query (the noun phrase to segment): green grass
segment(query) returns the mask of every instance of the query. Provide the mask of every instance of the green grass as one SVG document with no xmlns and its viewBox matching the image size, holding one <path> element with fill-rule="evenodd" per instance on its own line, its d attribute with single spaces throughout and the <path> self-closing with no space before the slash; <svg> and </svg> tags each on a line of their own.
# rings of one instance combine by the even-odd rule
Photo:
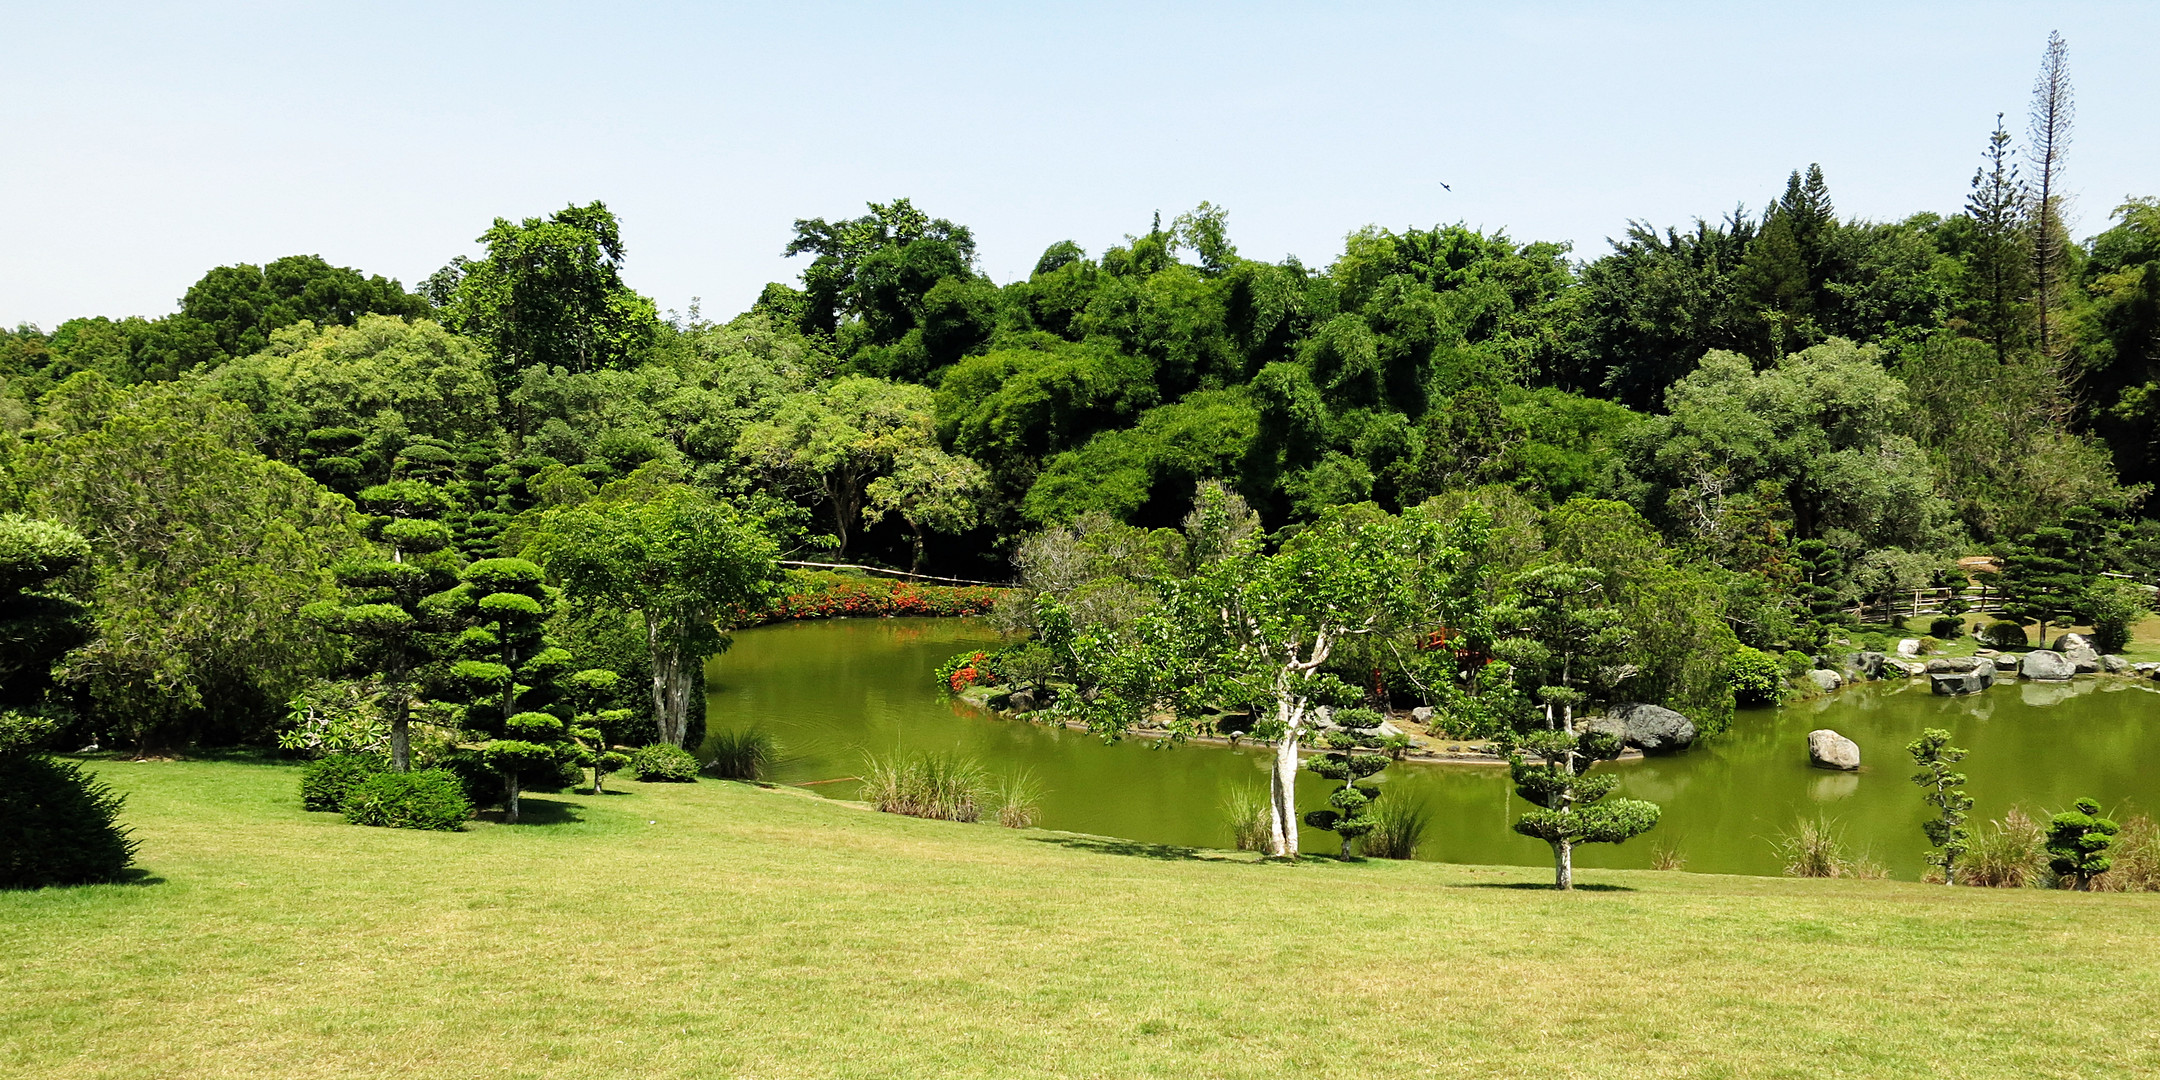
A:
<svg viewBox="0 0 2160 1080">
<path fill-rule="evenodd" d="M 98 763 L 97 770 L 127 794 L 148 883 L 0 896 L 0 1075 L 51 1077 L 657 1077 L 2128 1076 L 2160 1073 L 2160 897 L 1613 871 L 1581 871 L 1587 890 L 1565 896 L 1540 888 L 1546 870 L 1317 860 L 1295 866 L 1050 833 L 904 818 L 743 784 L 624 784 L 624 795 L 529 797 L 528 824 L 446 834 L 370 829 L 296 808 L 296 769 L 238 762 Z"/>
</svg>

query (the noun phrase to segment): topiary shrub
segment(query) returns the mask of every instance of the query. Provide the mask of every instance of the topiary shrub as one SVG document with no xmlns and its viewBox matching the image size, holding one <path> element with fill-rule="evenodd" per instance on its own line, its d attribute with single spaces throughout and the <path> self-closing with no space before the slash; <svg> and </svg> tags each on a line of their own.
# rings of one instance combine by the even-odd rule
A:
<svg viewBox="0 0 2160 1080">
<path fill-rule="evenodd" d="M 679 747 L 668 743 L 656 743 L 639 749 L 631 755 L 629 767 L 636 779 L 648 782 L 695 782 L 699 770 L 699 763 L 693 755 Z"/>
<path fill-rule="evenodd" d="M 1815 667 L 1813 658 L 1806 653 L 1789 648 L 1780 655 L 1788 676 L 1796 677 L 1804 675 Z"/>
<path fill-rule="evenodd" d="M 1990 624 L 1983 633 L 1983 637 L 1994 647 L 2001 649 L 2023 646 L 2027 644 L 2026 631 L 2021 624 L 2005 620 L 1999 620 Z"/>
<path fill-rule="evenodd" d="M 1736 703 L 1743 706 L 1777 705 L 1781 699 L 1785 675 L 1785 665 L 1781 658 L 1743 645 L 1732 655 L 1728 670 L 1728 680 L 1734 692 Z"/>
<path fill-rule="evenodd" d="M 310 764 L 303 771 L 300 788 L 301 801 L 305 810 L 335 812 L 342 810 L 351 791 L 372 776 L 388 770 L 388 759 L 376 754 L 366 753 L 333 753 Z"/>
<path fill-rule="evenodd" d="M 1942 642 L 1933 636 L 1923 636 L 1917 640 L 1917 655 L 1930 655 L 1940 651 Z"/>
<path fill-rule="evenodd" d="M 348 793 L 342 809 L 347 820 L 356 824 L 382 827 L 439 830 L 458 830 L 473 812 L 458 776 L 446 770 L 432 769 L 406 773 L 380 772 L 368 776 Z"/>
<path fill-rule="evenodd" d="M 1949 640 L 1964 636 L 1964 620 L 1951 614 L 1933 619 L 1929 625 L 1929 635 L 1938 639 Z"/>
<path fill-rule="evenodd" d="M 33 888 L 117 881 L 131 862 L 136 843 L 116 821 L 124 799 L 74 763 L 39 755 L 0 755 L 0 888 Z"/>
</svg>

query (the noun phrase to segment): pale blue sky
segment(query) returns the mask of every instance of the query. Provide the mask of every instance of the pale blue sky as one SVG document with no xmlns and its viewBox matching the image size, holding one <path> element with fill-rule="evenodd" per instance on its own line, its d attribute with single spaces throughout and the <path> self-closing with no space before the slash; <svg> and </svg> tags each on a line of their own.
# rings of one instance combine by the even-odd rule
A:
<svg viewBox="0 0 2160 1080">
<path fill-rule="evenodd" d="M 2123 195 L 2160 193 L 2160 4 L 959 5 L 171 4 L 1 3 L 0 191 L 18 211 L 0 248 L 0 321 L 52 324 L 78 314 L 168 313 L 184 288 L 210 266 L 307 252 L 416 284 L 500 216 L 525 217 L 600 197 L 623 219 L 631 283 L 673 309 L 701 295 L 707 315 L 729 315 L 800 267 L 779 256 L 796 216 L 853 216 L 866 200 L 900 196 L 976 229 L 984 270 L 1001 282 L 1024 276 L 1046 244 L 1069 237 L 1094 252 L 1206 198 L 1229 210 L 1233 238 L 1247 256 L 1327 264 L 1352 229 L 1461 221 L 1528 239 L 1566 239 L 1591 256 L 1632 217 L 1671 224 L 1772 198 L 1790 169 L 1821 162 L 1841 213 L 1881 218 L 1958 207 L 1997 110 L 2021 133 L 2033 74 L 2050 28 L 2067 36 L 2080 111 L 2068 169 L 2081 234 L 2097 230 Z"/>
</svg>

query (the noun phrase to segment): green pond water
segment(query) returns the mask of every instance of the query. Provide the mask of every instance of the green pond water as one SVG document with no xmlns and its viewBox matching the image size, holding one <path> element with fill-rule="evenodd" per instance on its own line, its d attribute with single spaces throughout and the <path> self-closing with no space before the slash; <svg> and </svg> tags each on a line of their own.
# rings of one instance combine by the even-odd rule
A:
<svg viewBox="0 0 2160 1080">
<path fill-rule="evenodd" d="M 1933 696 L 1925 683 L 1874 683 L 1793 707 L 1741 711 L 1731 733 L 1678 756 L 1601 765 L 1623 777 L 1619 793 L 1661 803 L 1664 819 L 1654 832 L 1618 847 L 1590 846 L 1579 858 L 1584 866 L 1647 867 L 1653 842 L 1676 846 L 1693 871 L 1774 874 L 1781 868 L 1771 840 L 1802 815 L 1827 817 L 1858 847 L 1909 880 L 1922 872 L 1922 806 L 1903 747 L 1926 727 L 1945 727 L 1971 754 L 1963 764 L 1979 821 L 2016 805 L 2051 812 L 2087 794 L 2120 813 L 2160 808 L 2160 695 L 2146 682 L 2085 677 L 2069 684 L 2003 683 L 1964 699 Z M 935 666 L 964 648 L 997 644 L 999 637 L 975 619 L 862 619 L 789 623 L 739 632 L 732 649 L 708 668 L 708 724 L 716 730 L 763 726 L 778 739 L 784 760 L 773 780 L 796 784 L 855 776 L 869 753 L 944 751 L 973 755 L 994 771 L 1031 769 L 1044 788 L 1040 826 L 1162 844 L 1226 848 L 1230 839 L 1220 806 L 1226 789 L 1265 784 L 1267 756 L 1257 749 L 1191 745 L 1158 749 L 1143 739 L 1108 745 L 1085 732 L 996 718 L 940 696 L 930 677 Z M 1521 809 L 1500 766 L 1401 763 L 1380 776 L 1386 797 L 1425 801 L 1434 817 L 1420 857 L 1451 862 L 1549 864 L 1549 849 L 1508 830 Z M 1860 745 L 1864 766 L 1859 773 L 1832 773 L 1808 766 L 1804 735 L 1818 726 L 1834 728 Z M 1301 773 L 1300 808 L 1322 806 L 1328 781 Z M 845 780 L 809 788 L 835 798 L 853 798 L 858 784 Z M 1337 840 L 1308 829 L 1306 850 L 1332 852 Z"/>
</svg>

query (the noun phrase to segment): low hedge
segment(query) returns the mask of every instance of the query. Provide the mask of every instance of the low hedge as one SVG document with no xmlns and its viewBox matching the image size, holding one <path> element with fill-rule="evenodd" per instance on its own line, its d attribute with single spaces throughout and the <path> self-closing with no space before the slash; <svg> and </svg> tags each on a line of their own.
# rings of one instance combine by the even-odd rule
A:
<svg viewBox="0 0 2160 1080">
<path fill-rule="evenodd" d="M 700 767 L 696 757 L 679 747 L 669 743 L 656 743 L 639 749 L 630 756 L 629 769 L 638 780 L 650 782 L 693 782 L 697 779 Z"/>
<path fill-rule="evenodd" d="M 460 829 L 472 813 L 472 805 L 467 799 L 460 779 L 448 770 L 434 769 L 404 773 L 382 772 L 368 776 L 348 793 L 342 809 L 347 820 L 360 825 L 447 831 Z"/>
</svg>

